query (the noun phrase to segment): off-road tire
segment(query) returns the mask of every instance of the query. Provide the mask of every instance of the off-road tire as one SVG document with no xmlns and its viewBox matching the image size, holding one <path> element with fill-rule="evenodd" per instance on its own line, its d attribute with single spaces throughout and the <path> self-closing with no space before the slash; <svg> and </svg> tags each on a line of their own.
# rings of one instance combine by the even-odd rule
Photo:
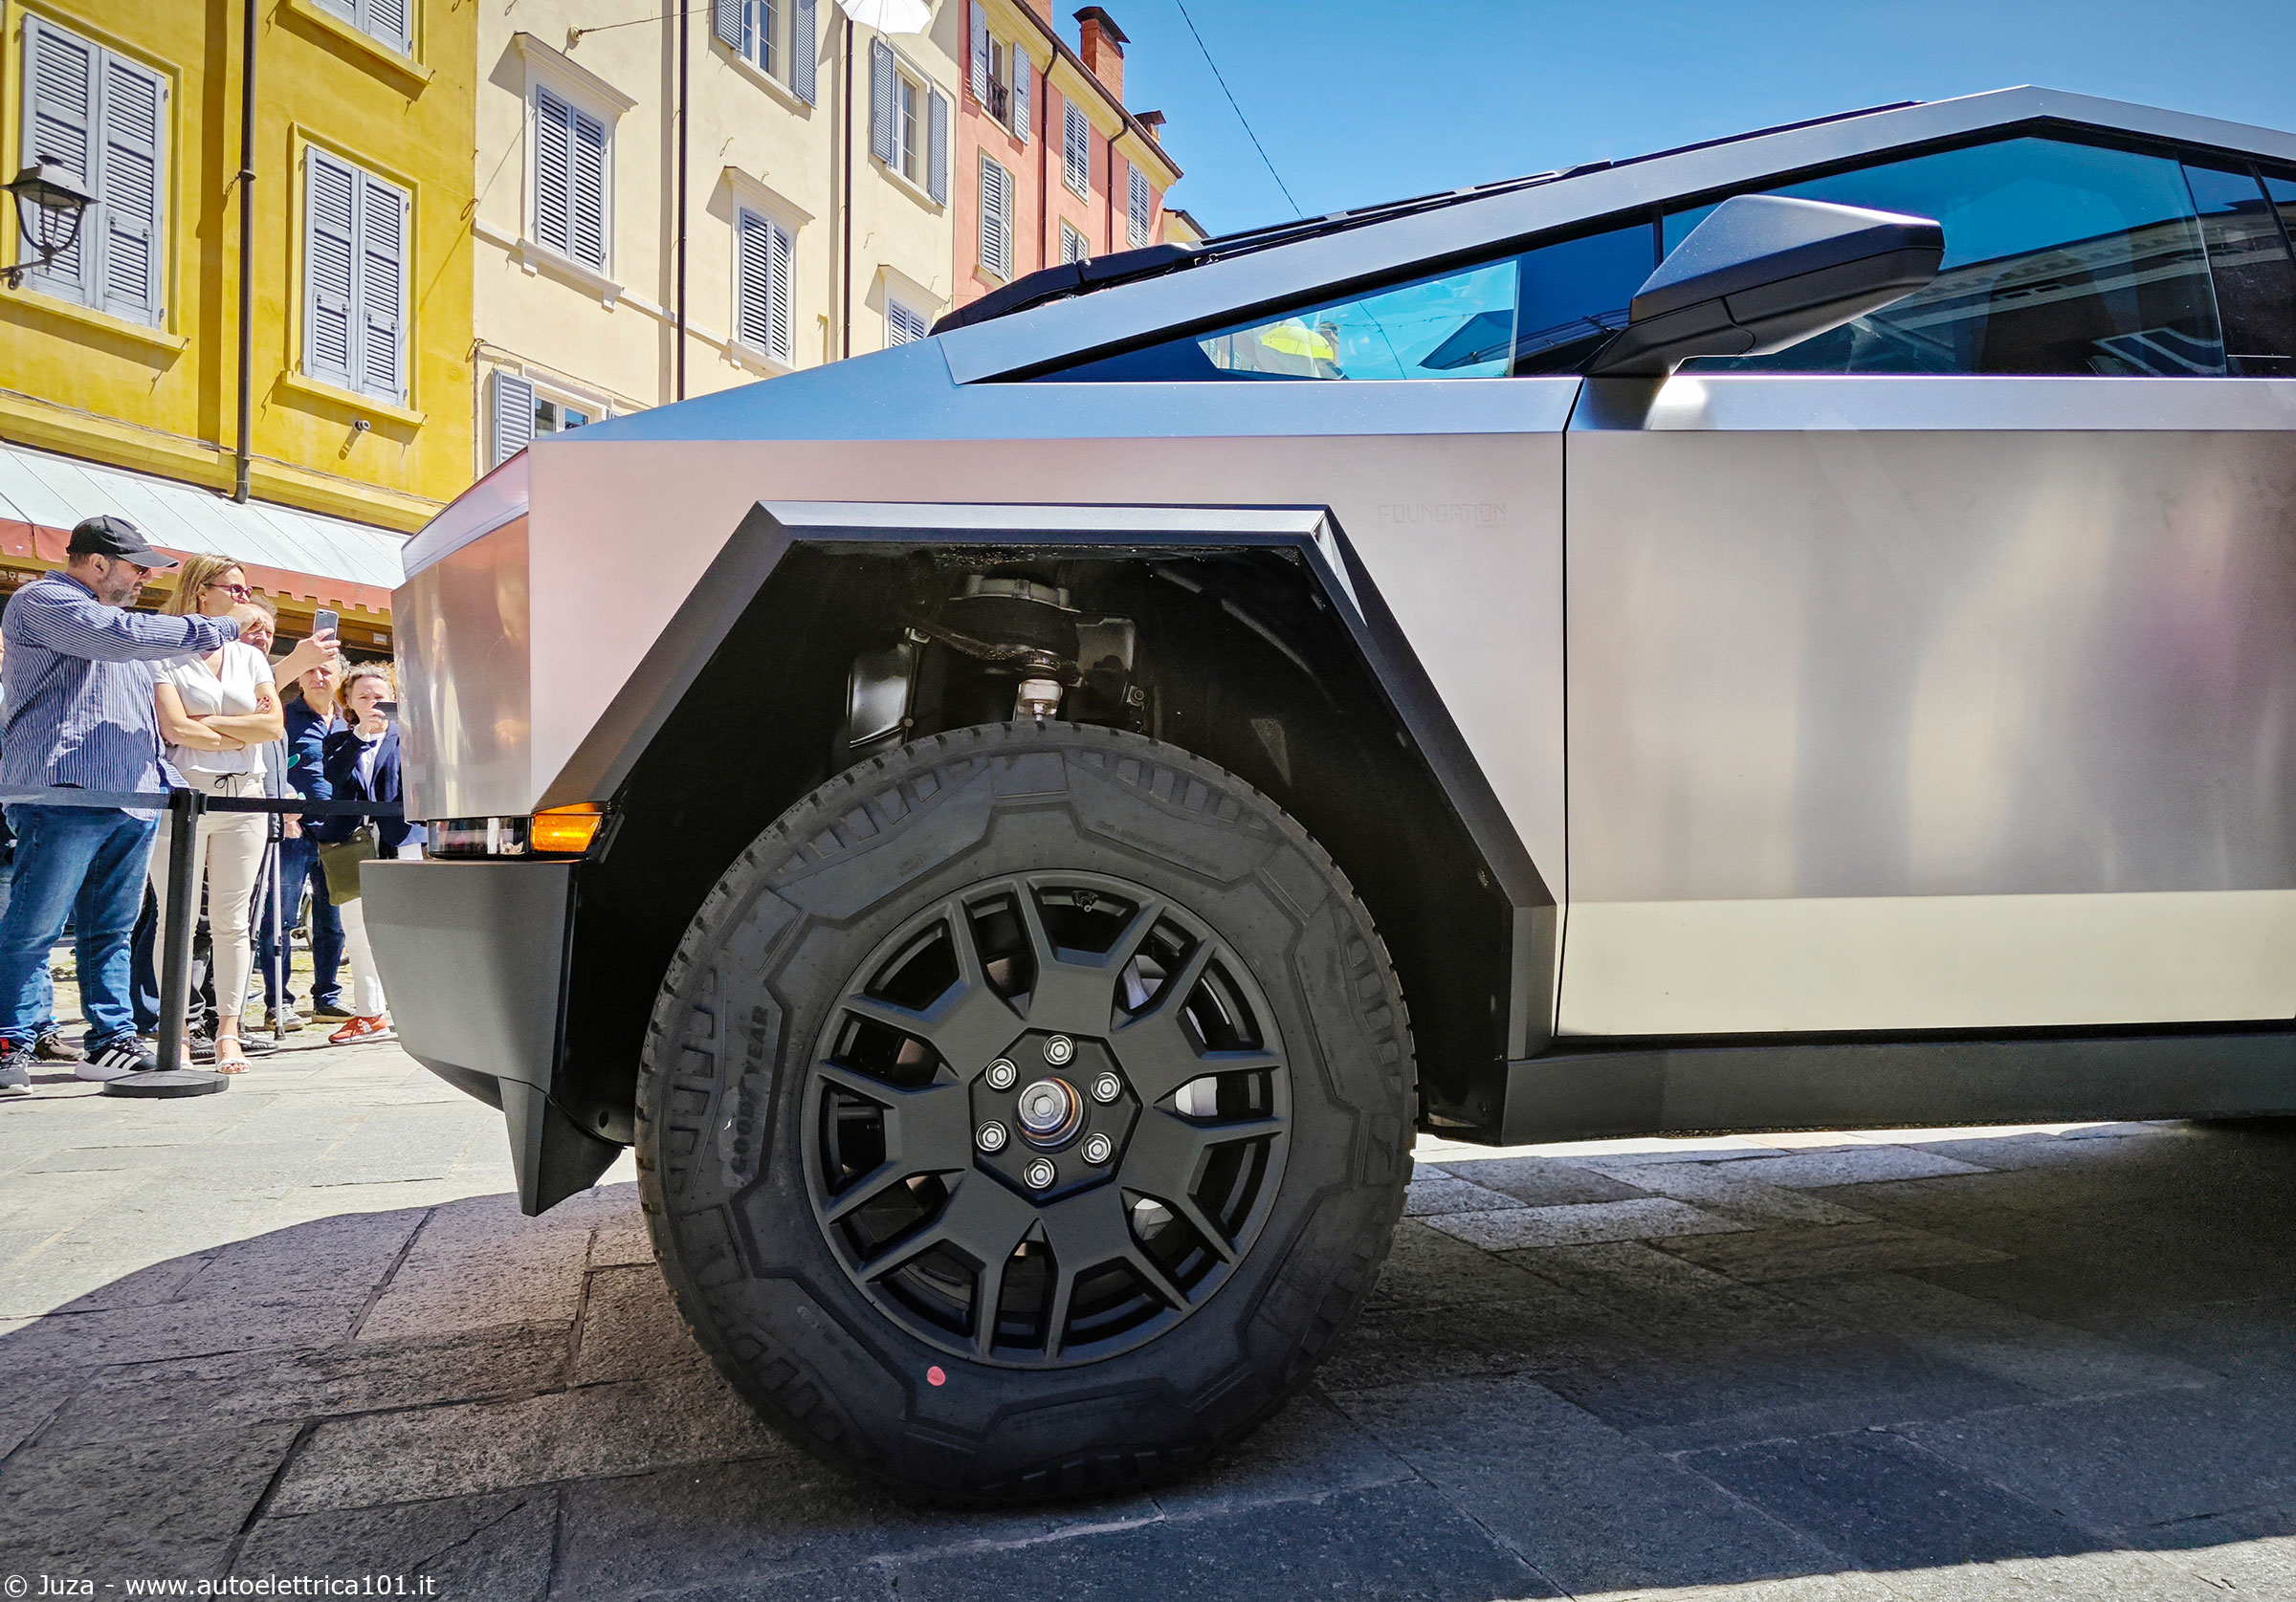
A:
<svg viewBox="0 0 2296 1602">
<path fill-rule="evenodd" d="M 919 739 L 852 768 L 787 810 L 726 871 L 695 915 L 663 980 L 642 1060 L 637 1114 L 641 1194 L 658 1255 L 682 1314 L 723 1372 L 770 1422 L 819 1457 L 941 1502 L 982 1503 L 1125 1491 L 1189 1467 L 1247 1433 L 1295 1393 L 1357 1315 L 1390 1247 L 1407 1176 L 1416 1078 L 1408 1020 L 1389 958 L 1369 916 L 1330 857 L 1278 807 L 1231 774 L 1165 743 L 1105 728 L 1054 723 L 988 725 Z M 831 1244 L 806 1175 L 805 1089 L 822 1034 L 856 967 L 922 910 L 988 879 L 1055 868 L 1110 875 L 1182 905 L 1243 960 L 1286 1041 L 1288 1119 L 1280 1175 L 1251 1239 L 1203 1303 L 1156 1337 L 1097 1361 L 1031 1366 L 968 1360 L 901 1324 L 865 1295 Z"/>
</svg>

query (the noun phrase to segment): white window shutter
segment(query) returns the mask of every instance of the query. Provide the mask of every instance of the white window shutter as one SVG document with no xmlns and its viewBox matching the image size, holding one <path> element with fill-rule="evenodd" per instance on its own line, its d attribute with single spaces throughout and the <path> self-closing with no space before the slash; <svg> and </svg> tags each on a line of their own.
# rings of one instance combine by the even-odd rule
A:
<svg viewBox="0 0 2296 1602">
<path fill-rule="evenodd" d="M 533 118 L 535 144 L 533 237 L 538 244 L 563 256 L 571 258 L 570 187 L 573 109 L 545 89 L 536 89 Z"/>
<path fill-rule="evenodd" d="M 743 52 L 743 19 L 747 8 L 744 0 L 714 0 L 713 12 L 713 33 L 718 39 L 738 55 Z"/>
<path fill-rule="evenodd" d="M 355 276 L 355 205 L 357 176 L 348 165 L 314 146 L 306 151 L 304 364 L 307 376 L 346 388 L 353 387 Z"/>
<path fill-rule="evenodd" d="M 1129 177 L 1128 233 L 1129 244 L 1135 249 L 1146 246 L 1150 241 L 1153 205 L 1151 187 L 1146 173 L 1136 165 L 1128 165 Z"/>
<path fill-rule="evenodd" d="M 887 302 L 888 346 L 903 344 L 926 338 L 928 331 L 927 319 L 902 303 L 889 298 Z"/>
<path fill-rule="evenodd" d="M 1012 52 L 1012 127 L 1025 145 L 1028 141 L 1031 123 L 1031 59 L 1027 50 L 1016 43 Z"/>
<path fill-rule="evenodd" d="M 894 54 L 881 38 L 871 40 L 870 80 L 871 104 L 870 124 L 871 152 L 873 157 L 891 166 L 896 164 L 894 122 L 897 113 L 895 102 L 897 86 Z"/>
<path fill-rule="evenodd" d="M 970 0 L 970 77 L 972 93 L 985 107 L 990 94 L 989 37 L 985 11 L 980 0 Z"/>
<path fill-rule="evenodd" d="M 23 12 L 27 77 L 23 159 L 26 165 L 46 161 L 66 169 L 86 192 L 96 184 L 96 97 L 102 53 L 95 45 L 58 28 L 34 13 Z M 46 292 L 83 302 L 91 297 L 86 270 L 93 253 L 88 248 L 91 220 L 83 215 L 81 231 L 71 247 L 31 274 L 33 282 Z M 18 262 L 29 262 L 38 253 L 32 241 L 19 234 Z"/>
<path fill-rule="evenodd" d="M 1089 198 L 1091 123 L 1081 108 L 1072 101 L 1065 101 L 1064 133 L 1064 181 L 1070 189 L 1080 198 Z"/>
<path fill-rule="evenodd" d="M 737 217 L 737 301 L 736 312 L 737 337 L 740 342 L 760 352 L 771 352 L 773 341 L 771 319 L 773 261 L 772 224 L 755 212 L 741 208 Z"/>
<path fill-rule="evenodd" d="M 366 393 L 402 405 L 407 399 L 407 373 L 403 351 L 408 254 L 407 195 L 393 187 L 362 173 L 359 177 L 359 335 L 358 387 Z"/>
<path fill-rule="evenodd" d="M 83 219 L 82 232 L 97 229 L 99 306 L 109 314 L 152 325 L 161 322 L 164 237 L 162 229 L 165 179 L 164 144 L 166 88 L 158 73 L 107 53 L 102 59 L 97 215 Z"/>
<path fill-rule="evenodd" d="M 534 385 L 524 378 L 497 368 L 491 378 L 492 466 L 497 467 L 529 445 L 533 436 L 535 402 Z"/>
<path fill-rule="evenodd" d="M 569 223 L 571 258 L 601 273 L 607 270 L 608 259 L 609 219 L 608 143 L 607 129 L 601 121 L 576 110 L 571 115 Z"/>
<path fill-rule="evenodd" d="M 807 105 L 817 102 L 816 74 L 819 46 L 816 0 L 795 0 L 791 28 L 789 83 L 792 92 Z"/>
<path fill-rule="evenodd" d="M 369 35 L 404 54 L 411 54 L 408 0 L 362 0 L 364 16 L 361 26 Z"/>
<path fill-rule="evenodd" d="M 794 365 L 794 241 L 791 235 L 777 225 L 768 225 L 772 248 L 771 298 L 772 340 L 769 353 L 785 365 Z"/>
<path fill-rule="evenodd" d="M 951 106 L 948 99 L 936 89 L 929 93 L 929 109 L 928 192 L 936 203 L 945 205 L 949 197 L 950 158 L 949 142 Z"/>
<path fill-rule="evenodd" d="M 982 267 L 998 277 L 1010 278 L 1009 189 L 1007 175 L 1000 164 L 984 154 L 981 157 L 980 183 L 980 256 Z"/>
</svg>

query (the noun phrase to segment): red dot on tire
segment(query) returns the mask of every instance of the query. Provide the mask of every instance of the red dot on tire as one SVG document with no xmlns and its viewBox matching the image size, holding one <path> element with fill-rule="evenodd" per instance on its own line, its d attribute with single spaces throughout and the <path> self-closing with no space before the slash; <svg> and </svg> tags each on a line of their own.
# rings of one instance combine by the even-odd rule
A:
<svg viewBox="0 0 2296 1602">
<path fill-rule="evenodd" d="M 926 1378 L 929 1384 L 935 1387 L 939 1387 L 945 1384 L 947 1377 L 944 1371 L 938 1366 L 930 1366 L 926 1372 Z"/>
</svg>

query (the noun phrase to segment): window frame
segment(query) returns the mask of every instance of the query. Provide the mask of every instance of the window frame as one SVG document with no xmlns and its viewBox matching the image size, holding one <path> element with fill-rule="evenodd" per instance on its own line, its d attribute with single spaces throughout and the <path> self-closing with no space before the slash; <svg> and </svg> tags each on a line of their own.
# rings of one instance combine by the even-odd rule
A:
<svg viewBox="0 0 2296 1602">
<path fill-rule="evenodd" d="M 1064 98 L 1063 185 L 1079 199 L 1090 201 L 1092 122 L 1090 117 L 1074 99 Z M 1077 136 L 1080 126 L 1082 131 L 1080 143 Z"/>
<path fill-rule="evenodd" d="M 980 270 L 1003 283 L 1012 281 L 1015 255 L 1013 230 L 1014 208 L 1011 171 L 985 149 L 980 152 L 978 252 Z M 987 173 L 993 166 L 1001 176 L 1001 204 L 997 209 L 1002 234 L 1003 254 L 1000 262 L 989 260 L 987 254 L 988 187 Z"/>
<path fill-rule="evenodd" d="M 393 406 L 409 407 L 414 397 L 412 303 L 417 198 L 413 186 L 386 177 L 336 148 L 306 141 L 298 148 L 300 195 L 298 315 L 300 321 L 296 376 L 306 382 Z M 350 177 L 348 241 L 349 294 L 344 310 L 346 332 L 344 368 L 339 373 L 323 368 L 316 354 L 320 321 L 315 312 L 322 289 L 314 274 L 319 229 L 316 202 L 319 164 L 340 165 Z M 363 197 L 370 187 L 395 197 L 399 207 L 399 253 L 395 282 L 393 386 L 386 389 L 370 383 L 366 348 L 373 317 L 365 294 L 369 208 Z"/>
<path fill-rule="evenodd" d="M 395 33 L 379 33 L 373 17 L 375 0 L 312 0 L 313 4 L 384 47 L 410 59 L 415 59 L 415 30 L 419 0 L 398 0 L 404 18 L 404 29 Z"/>
<path fill-rule="evenodd" d="M 933 319 L 889 292 L 885 296 L 886 318 L 886 349 L 928 338 Z M 900 318 L 906 318 L 916 331 L 895 337 L 900 327 Z"/>
<path fill-rule="evenodd" d="M 1089 239 L 1067 219 L 1060 220 L 1061 263 L 1065 265 L 1091 258 Z"/>
<path fill-rule="evenodd" d="M 732 233 L 731 311 L 730 345 L 749 360 L 786 371 L 796 370 L 797 282 L 796 250 L 802 227 L 758 197 L 744 194 L 735 198 Z M 749 308 L 742 259 L 746 229 L 754 224 L 769 230 L 766 293 L 769 297 L 762 315 L 767 325 L 764 343 L 749 338 L 745 314 Z M 786 273 L 785 295 L 778 324 L 770 298 L 773 252 L 782 252 Z"/>
</svg>

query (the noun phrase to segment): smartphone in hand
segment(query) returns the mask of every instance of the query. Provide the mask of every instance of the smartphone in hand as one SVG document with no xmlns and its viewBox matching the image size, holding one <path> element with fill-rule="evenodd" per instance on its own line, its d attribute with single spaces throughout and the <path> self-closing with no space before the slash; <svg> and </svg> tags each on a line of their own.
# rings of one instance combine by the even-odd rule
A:
<svg viewBox="0 0 2296 1602">
<path fill-rule="evenodd" d="M 339 614 L 336 610 L 323 608 L 315 611 L 313 628 L 314 633 L 339 633 Z"/>
</svg>

